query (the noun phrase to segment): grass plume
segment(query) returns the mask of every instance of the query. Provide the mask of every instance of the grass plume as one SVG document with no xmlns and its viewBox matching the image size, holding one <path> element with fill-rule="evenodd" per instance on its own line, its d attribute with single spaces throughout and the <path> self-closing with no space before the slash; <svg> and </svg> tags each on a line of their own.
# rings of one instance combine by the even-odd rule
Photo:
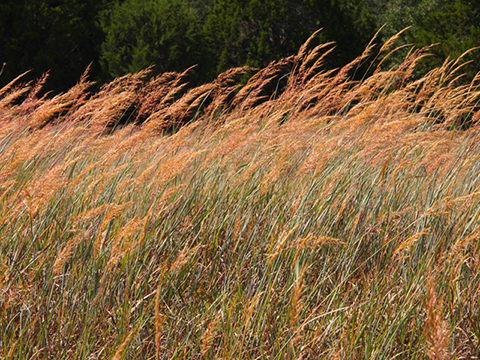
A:
<svg viewBox="0 0 480 360">
<path fill-rule="evenodd" d="M 227 71 L 210 83 L 190 89 L 185 80 L 189 71 L 150 76 L 150 69 L 118 78 L 91 94 L 87 73 L 72 90 L 52 98 L 37 96 L 48 75 L 31 84 L 21 84 L 21 76 L 0 91 L 0 357 L 7 359 L 55 358 L 76 359 L 301 359 L 391 359 L 478 358 L 480 351 L 479 303 L 480 281 L 480 210 L 478 77 L 469 84 L 460 83 L 462 59 L 448 59 L 442 66 L 419 77 L 415 68 L 430 49 L 411 49 L 402 63 L 384 70 L 381 56 L 395 51 L 393 39 L 377 49 L 373 40 L 363 54 L 340 70 L 323 70 L 323 59 L 335 51 L 330 43 L 311 48 L 312 37 L 295 56 L 274 62 L 264 69 L 238 68 Z M 370 71 L 360 78 L 354 73 L 371 60 Z M 244 73 L 256 72 L 244 86 L 237 81 Z"/>
</svg>

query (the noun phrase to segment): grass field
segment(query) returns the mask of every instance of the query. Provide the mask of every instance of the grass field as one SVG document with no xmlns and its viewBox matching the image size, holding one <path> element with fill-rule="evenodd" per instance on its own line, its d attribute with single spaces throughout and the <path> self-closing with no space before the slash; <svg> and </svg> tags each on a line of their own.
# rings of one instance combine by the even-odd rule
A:
<svg viewBox="0 0 480 360">
<path fill-rule="evenodd" d="M 393 41 L 384 44 L 375 63 L 370 56 L 372 44 L 360 58 L 338 71 L 323 71 L 321 66 L 332 45 L 312 49 L 307 43 L 296 55 L 263 68 L 243 87 L 234 80 L 250 68 L 233 69 L 202 87 L 186 90 L 184 80 L 187 74 L 168 73 L 145 80 L 148 71 L 114 80 L 95 94 L 88 94 L 89 82 L 85 75 L 70 92 L 53 97 L 38 95 L 46 77 L 33 84 L 21 84 L 21 78 L 0 91 L 0 359 L 477 359 L 480 355 L 480 122 L 478 78 L 469 85 L 458 85 L 462 60 L 449 60 L 419 79 L 413 76 L 417 63 L 429 50 L 413 50 L 393 69 L 372 68 L 362 81 L 351 81 L 352 74 L 364 62 L 375 64 L 390 52 Z"/>
</svg>

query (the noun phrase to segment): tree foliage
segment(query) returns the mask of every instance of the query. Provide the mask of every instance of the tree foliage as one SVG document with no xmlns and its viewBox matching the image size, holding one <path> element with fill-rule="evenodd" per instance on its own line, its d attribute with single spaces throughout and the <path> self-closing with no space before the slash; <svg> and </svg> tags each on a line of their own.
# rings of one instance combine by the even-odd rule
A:
<svg viewBox="0 0 480 360">
<path fill-rule="evenodd" d="M 105 40 L 102 45 L 101 56 L 102 65 L 111 77 L 121 76 L 127 73 L 135 73 L 155 64 L 155 72 L 176 71 L 183 71 L 187 68 L 197 64 L 204 68 L 206 55 L 202 50 L 202 35 L 200 27 L 200 8 L 196 8 L 184 0 L 127 0 L 122 3 L 117 2 L 107 11 L 102 14 L 101 21 L 101 26 L 105 34 Z M 196 72 L 201 75 L 201 70 Z"/>
<path fill-rule="evenodd" d="M 385 24 L 381 39 L 384 41 L 404 29 L 410 27 L 398 40 L 399 45 L 410 44 L 420 47 L 435 45 L 430 51 L 433 56 L 423 60 L 423 66 L 418 67 L 425 72 L 436 66 L 440 66 L 446 58 L 456 58 L 468 50 L 480 45 L 480 1 L 454 0 L 394 0 L 390 1 L 380 0 L 366 0 L 369 13 L 374 13 L 377 28 Z M 463 69 L 472 77 L 480 70 L 478 66 L 480 55 L 479 51 L 473 51 L 464 58 L 474 62 Z M 392 56 L 388 64 L 392 65 L 398 63 L 408 49 L 407 49 Z"/>
<path fill-rule="evenodd" d="M 91 72 L 93 76 L 99 76 L 101 70 L 97 61 L 99 49 L 103 39 L 103 34 L 96 24 L 98 12 L 105 6 L 105 0 L 3 0 L 0 4 L 0 63 L 6 63 L 3 75 L 0 79 L 0 86 L 4 84 L 27 70 L 32 70 L 27 79 L 39 78 L 45 72 L 50 71 L 50 78 L 47 84 L 47 88 L 63 91 L 69 88 L 76 83 L 89 64 L 93 62 Z"/>
<path fill-rule="evenodd" d="M 256 66 L 265 66 L 269 61 L 294 54 L 305 40 L 318 29 L 323 28 L 318 41 L 336 41 L 338 47 L 337 56 L 332 58 L 330 65 L 338 66 L 343 62 L 356 56 L 364 47 L 371 32 L 369 28 L 372 23 L 365 22 L 365 17 L 361 16 L 361 1 L 294 0 L 248 0 L 215 0 L 212 11 L 206 21 L 205 28 L 206 37 L 217 58 L 217 70 L 224 70 L 230 67 L 245 64 Z"/>
<path fill-rule="evenodd" d="M 437 0 L 435 5 L 426 17 L 419 19 L 417 26 L 417 30 L 411 40 L 420 46 L 426 46 L 429 44 L 439 43 L 432 49 L 432 53 L 436 55 L 429 67 L 439 65 L 446 57 L 454 58 L 475 47 L 480 45 L 480 2 L 459 0 Z M 475 62 L 465 68 L 470 77 L 480 70 L 478 66 L 480 58 L 480 54 L 477 50 L 466 56 L 466 60 L 472 60 Z"/>
<path fill-rule="evenodd" d="M 337 68 L 359 55 L 378 29 L 386 24 L 381 33 L 379 42 L 385 41 L 406 27 L 411 27 L 398 40 L 397 45 L 410 44 L 420 47 L 438 43 L 431 51 L 435 55 L 424 60 L 423 71 L 442 64 L 447 57 L 457 57 L 467 50 L 480 45 L 480 0 L 190 0 L 2 0 L 0 4 L 0 67 L 6 62 L 0 81 L 1 87 L 26 70 L 32 70 L 26 79 L 39 78 L 44 72 L 51 71 L 46 88 L 59 92 L 72 86 L 92 62 L 90 77 L 101 83 L 112 78 L 141 70 L 152 65 L 157 73 L 168 71 L 182 71 L 194 65 L 190 80 L 195 84 L 210 80 L 220 72 L 232 67 L 248 65 L 261 68 L 273 60 L 295 54 L 300 46 L 315 31 L 323 27 L 316 42 L 336 41 L 336 50 L 324 61 L 325 68 Z M 464 58 L 473 62 L 465 68 L 471 78 L 479 69 L 480 51 L 473 51 Z M 395 66 L 410 48 L 394 53 L 382 66 Z"/>
</svg>

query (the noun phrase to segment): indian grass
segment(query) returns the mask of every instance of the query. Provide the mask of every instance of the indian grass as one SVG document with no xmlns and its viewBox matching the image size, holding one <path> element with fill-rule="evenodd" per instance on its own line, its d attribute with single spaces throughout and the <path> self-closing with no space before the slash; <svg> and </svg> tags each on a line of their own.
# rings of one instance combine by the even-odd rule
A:
<svg viewBox="0 0 480 360">
<path fill-rule="evenodd" d="M 37 98 L 41 84 L 19 84 L 20 79 L 1 90 L 0 133 L 0 357 L 7 359 L 61 358 L 72 359 L 226 359 L 307 359 L 474 358 L 480 355 L 479 299 L 480 291 L 479 194 L 478 84 L 455 85 L 461 62 L 453 59 L 418 79 L 413 76 L 415 66 L 428 49 L 411 51 L 402 63 L 391 69 L 378 68 L 360 81 L 351 79 L 352 72 L 373 55 L 373 41 L 362 56 L 336 72 L 322 70 L 321 63 L 331 44 L 310 49 L 308 42 L 296 56 L 268 65 L 241 88 L 233 79 L 251 69 L 241 68 L 224 73 L 217 80 L 196 89 L 186 90 L 185 73 L 167 73 L 147 80 L 148 70 L 120 78 L 89 95 L 86 74 L 73 90 L 53 98 Z M 283 87 L 272 87 L 292 67 Z M 386 53 L 392 42 L 380 48 Z"/>
</svg>

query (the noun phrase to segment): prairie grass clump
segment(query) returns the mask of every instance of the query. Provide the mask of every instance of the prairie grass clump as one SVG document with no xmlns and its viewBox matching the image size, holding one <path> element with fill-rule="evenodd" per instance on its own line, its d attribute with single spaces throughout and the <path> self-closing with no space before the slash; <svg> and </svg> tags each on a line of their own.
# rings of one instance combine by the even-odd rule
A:
<svg viewBox="0 0 480 360">
<path fill-rule="evenodd" d="M 0 357 L 7 359 L 62 358 L 71 359 L 228 359 L 303 359 L 477 358 L 480 353 L 480 241 L 480 162 L 478 78 L 468 85 L 457 85 L 462 60 L 451 60 L 420 78 L 413 76 L 416 65 L 429 49 L 412 50 L 402 63 L 390 69 L 374 68 L 394 43 L 382 46 L 368 76 L 358 82 L 351 74 L 369 59 L 376 46 L 372 43 L 362 56 L 338 71 L 323 71 L 322 60 L 330 51 L 330 43 L 310 50 L 308 42 L 294 57 L 270 64 L 242 87 L 232 79 L 250 69 L 232 69 L 210 84 L 187 90 L 184 79 L 186 74 L 168 73 L 146 80 L 147 71 L 117 79 L 91 95 L 86 75 L 71 91 L 51 99 L 36 97 L 45 78 L 34 84 L 19 84 L 20 79 L 0 91 Z"/>
</svg>

